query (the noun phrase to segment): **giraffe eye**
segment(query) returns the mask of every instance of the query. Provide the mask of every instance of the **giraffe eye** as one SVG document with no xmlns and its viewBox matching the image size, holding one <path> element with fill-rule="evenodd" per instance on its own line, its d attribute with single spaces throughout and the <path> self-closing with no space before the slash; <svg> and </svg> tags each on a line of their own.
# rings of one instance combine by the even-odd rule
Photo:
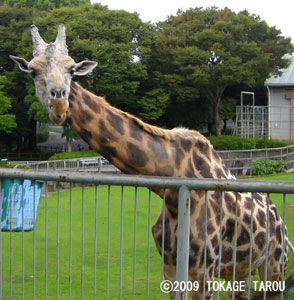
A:
<svg viewBox="0 0 294 300">
<path fill-rule="evenodd" d="M 73 66 L 69 71 L 70 75 L 73 76 L 75 71 L 75 68 Z"/>
<path fill-rule="evenodd" d="M 32 78 L 35 78 L 37 76 L 37 72 L 35 70 L 31 70 L 30 74 Z"/>
</svg>

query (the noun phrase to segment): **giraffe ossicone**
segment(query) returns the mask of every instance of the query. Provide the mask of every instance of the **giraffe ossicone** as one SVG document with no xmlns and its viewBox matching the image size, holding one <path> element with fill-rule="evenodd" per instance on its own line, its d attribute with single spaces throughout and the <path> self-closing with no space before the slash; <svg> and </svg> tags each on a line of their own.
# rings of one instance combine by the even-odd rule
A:
<svg viewBox="0 0 294 300">
<path fill-rule="evenodd" d="M 42 105 L 48 110 L 51 121 L 59 125 L 65 121 L 93 148 L 125 173 L 134 174 L 196 178 L 234 179 L 208 140 L 198 132 L 180 128 L 171 130 L 167 130 L 147 124 L 137 118 L 110 105 L 102 98 L 91 93 L 72 80 L 72 75 L 86 75 L 96 67 L 97 63 L 92 61 L 84 61 L 77 63 L 69 56 L 65 38 L 65 25 L 60 25 L 55 42 L 47 44 L 41 37 L 34 24 L 31 28 L 33 44 L 33 59 L 29 62 L 22 58 L 11 55 L 12 60 L 17 63 L 21 70 L 31 75 L 35 84 L 36 95 Z M 275 206 L 265 195 L 257 193 L 252 195 L 248 193 L 218 192 L 191 191 L 189 270 L 189 280 L 199 284 L 199 291 L 192 291 L 192 300 L 212 299 L 213 292 L 208 285 L 218 274 L 219 265 L 221 278 L 231 282 L 234 273 L 237 281 L 244 282 L 248 279 L 249 273 L 250 241 L 252 241 L 252 273 L 258 270 L 261 281 L 265 279 L 266 249 L 268 253 L 267 281 L 275 282 L 281 280 L 284 260 L 286 269 L 289 249 L 293 251 L 294 249 L 288 238 L 287 229 Z M 178 194 L 175 190 L 168 189 L 164 190 L 154 190 L 161 198 L 165 197 L 165 210 L 161 211 L 152 230 L 155 243 L 160 254 L 164 256 L 164 275 L 166 279 L 174 282 L 176 278 Z M 294 273 L 285 282 L 285 292 L 294 286 Z M 235 292 L 235 299 L 240 300 L 247 299 L 246 291 Z M 278 299 L 280 291 L 269 291 L 266 299 Z M 263 299 L 263 292 L 252 291 L 250 299 Z M 234 270 L 233 257 L 234 252 L 237 263 Z M 251 203 L 253 207 L 253 219 L 251 224 Z M 171 299 L 176 299 L 173 290 L 170 294 Z M 164 238 L 163 235 L 163 219 L 165 222 Z M 237 220 L 237 232 L 235 232 L 235 220 Z M 207 215 L 205 212 L 206 207 L 205 199 L 207 199 Z M 266 229 L 270 230 L 266 239 Z M 206 215 L 208 223 L 203 222 Z M 165 247 L 161 248 L 163 238 Z M 235 240 L 238 248 L 234 250 Z M 224 216 L 220 222 L 220 215 Z M 218 247 L 222 241 L 222 248 Z"/>
</svg>

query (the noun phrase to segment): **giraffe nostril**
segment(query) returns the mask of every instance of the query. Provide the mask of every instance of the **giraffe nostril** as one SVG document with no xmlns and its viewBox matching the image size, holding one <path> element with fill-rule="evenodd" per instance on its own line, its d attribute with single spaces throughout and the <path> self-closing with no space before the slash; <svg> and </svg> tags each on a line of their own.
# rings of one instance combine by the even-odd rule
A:
<svg viewBox="0 0 294 300">
<path fill-rule="evenodd" d="M 54 90 L 52 90 L 50 91 L 50 95 L 52 98 L 56 98 L 56 94 Z"/>
<path fill-rule="evenodd" d="M 64 89 L 52 89 L 50 92 L 50 96 L 52 99 L 61 98 L 63 97 L 63 99 L 66 95 L 66 90 Z"/>
</svg>

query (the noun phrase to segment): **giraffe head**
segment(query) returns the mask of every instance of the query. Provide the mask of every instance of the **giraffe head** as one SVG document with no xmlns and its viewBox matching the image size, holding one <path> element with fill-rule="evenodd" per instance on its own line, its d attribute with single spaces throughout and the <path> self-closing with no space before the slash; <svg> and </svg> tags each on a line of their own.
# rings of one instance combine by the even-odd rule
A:
<svg viewBox="0 0 294 300">
<path fill-rule="evenodd" d="M 33 44 L 33 59 L 29 62 L 22 58 L 10 55 L 10 57 L 19 67 L 24 72 L 29 73 L 34 81 L 35 86 L 36 96 L 42 105 L 49 113 L 49 117 L 52 122 L 56 124 L 61 124 L 65 121 L 67 112 L 69 105 L 68 99 L 70 90 L 71 80 L 74 75 L 85 75 L 92 71 L 96 67 L 97 63 L 92 61 L 84 61 L 77 63 L 69 56 L 66 43 L 65 26 L 60 24 L 55 42 L 47 44 L 40 35 L 36 26 L 34 25 L 31 26 L 31 33 Z"/>
</svg>

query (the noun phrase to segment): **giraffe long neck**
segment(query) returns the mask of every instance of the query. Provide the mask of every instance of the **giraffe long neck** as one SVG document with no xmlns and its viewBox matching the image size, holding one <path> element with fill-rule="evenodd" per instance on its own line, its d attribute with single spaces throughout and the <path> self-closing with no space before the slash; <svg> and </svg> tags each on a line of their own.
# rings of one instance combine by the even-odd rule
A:
<svg viewBox="0 0 294 300">
<path fill-rule="evenodd" d="M 156 157 L 165 160 L 166 166 L 168 157 L 164 144 L 164 137 L 157 135 L 153 135 L 142 128 L 144 123 L 136 118 L 109 105 L 103 98 L 96 96 L 84 89 L 76 83 L 72 81 L 69 99 L 69 109 L 67 119 L 68 123 L 79 136 L 89 144 L 92 148 L 103 156 L 122 171 L 129 174 L 160 175 L 168 175 L 172 176 L 172 168 L 167 168 L 162 170 L 156 161 Z"/>
<path fill-rule="evenodd" d="M 72 81 L 69 99 L 69 109 L 67 119 L 70 125 L 80 136 L 84 140 L 96 151 L 107 159 L 124 173 L 133 174 L 166 176 L 204 178 L 228 178 L 229 172 L 224 168 L 221 160 L 210 144 L 208 140 L 196 131 L 190 131 L 185 129 L 167 130 L 162 129 L 147 124 L 131 115 L 111 106 L 102 98 L 96 96 L 83 88 L 76 83 Z"/>
</svg>

